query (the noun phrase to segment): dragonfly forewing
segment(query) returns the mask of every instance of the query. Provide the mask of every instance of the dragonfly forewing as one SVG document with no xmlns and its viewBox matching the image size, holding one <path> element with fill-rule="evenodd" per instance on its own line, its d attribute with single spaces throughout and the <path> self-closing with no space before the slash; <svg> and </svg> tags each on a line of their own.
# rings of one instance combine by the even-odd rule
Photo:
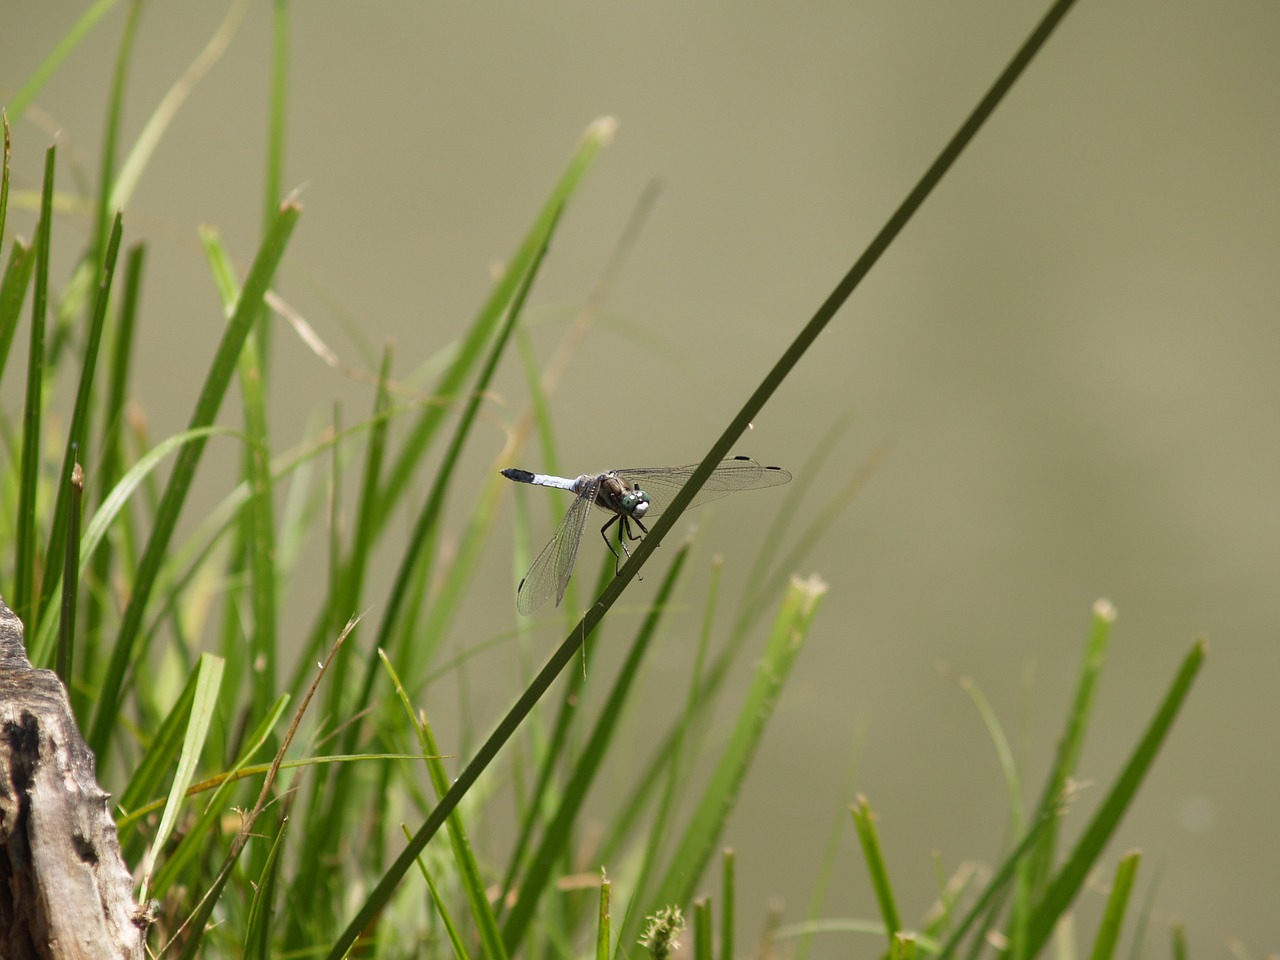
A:
<svg viewBox="0 0 1280 960">
<path fill-rule="evenodd" d="M 557 606 L 562 600 L 573 569 L 586 520 L 589 515 L 597 484 L 593 481 L 581 495 L 576 495 L 555 533 L 536 558 L 518 589 L 517 608 L 521 614 L 528 615 L 554 596 Z"/>
<path fill-rule="evenodd" d="M 792 479 L 791 473 L 780 468 L 764 466 L 749 458 L 733 458 L 721 462 L 691 501 L 689 507 L 698 506 L 740 491 L 770 487 L 787 483 Z M 627 468 L 613 471 L 629 485 L 637 484 L 649 494 L 650 504 L 647 516 L 655 516 L 666 510 L 700 465 L 695 463 L 680 466 L 663 468 Z"/>
</svg>

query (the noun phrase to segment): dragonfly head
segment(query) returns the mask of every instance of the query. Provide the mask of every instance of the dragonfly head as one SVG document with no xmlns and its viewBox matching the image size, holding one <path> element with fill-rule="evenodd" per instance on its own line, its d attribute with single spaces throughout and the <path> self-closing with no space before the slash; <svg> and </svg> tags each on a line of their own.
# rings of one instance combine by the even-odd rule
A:
<svg viewBox="0 0 1280 960">
<path fill-rule="evenodd" d="M 650 506 L 650 499 L 647 493 L 641 490 L 638 484 L 631 489 L 625 492 L 622 497 L 620 503 L 623 515 L 638 520 L 644 517 Z"/>
</svg>

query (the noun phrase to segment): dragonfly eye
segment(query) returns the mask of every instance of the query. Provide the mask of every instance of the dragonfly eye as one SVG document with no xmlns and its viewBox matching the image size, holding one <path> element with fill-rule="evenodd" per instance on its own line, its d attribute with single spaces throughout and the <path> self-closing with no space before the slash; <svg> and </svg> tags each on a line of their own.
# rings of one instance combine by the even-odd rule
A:
<svg viewBox="0 0 1280 960">
<path fill-rule="evenodd" d="M 642 519 L 650 505 L 649 496 L 637 488 L 626 493 L 622 498 L 621 503 L 625 514 L 635 519 Z"/>
</svg>

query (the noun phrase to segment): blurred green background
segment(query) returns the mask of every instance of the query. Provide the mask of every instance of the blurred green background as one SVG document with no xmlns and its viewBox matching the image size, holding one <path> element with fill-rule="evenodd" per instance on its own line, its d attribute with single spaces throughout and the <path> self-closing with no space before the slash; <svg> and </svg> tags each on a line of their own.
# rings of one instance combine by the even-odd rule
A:
<svg viewBox="0 0 1280 960">
<path fill-rule="evenodd" d="M 1084 1 L 740 444 L 740 452 L 798 471 L 836 419 L 855 416 L 816 482 L 820 494 L 843 483 L 884 439 L 893 451 L 810 559 L 832 588 L 746 788 L 728 838 L 739 851 L 742 921 L 777 896 L 800 918 L 856 751 L 855 785 L 875 806 L 906 916 L 917 918 L 934 893 L 933 849 L 947 864 L 996 851 L 1005 828 L 1006 798 L 992 749 L 956 677 L 970 675 L 997 707 L 1040 784 L 1096 598 L 1107 596 L 1121 612 L 1082 772 L 1105 784 L 1128 751 L 1194 635 L 1210 637 L 1209 666 L 1112 851 L 1145 850 L 1139 890 L 1159 874 L 1155 919 L 1184 918 L 1194 956 L 1222 956 L 1234 936 L 1258 953 L 1279 948 L 1280 834 L 1277 830 L 1280 573 L 1280 5 Z M 401 376 L 447 345 L 487 292 L 492 262 L 509 254 L 586 124 L 605 113 L 620 119 L 619 133 L 563 222 L 535 296 L 543 360 L 591 289 L 643 188 L 657 176 L 663 191 L 597 325 L 552 400 L 565 468 L 573 472 L 696 460 L 914 182 L 1040 16 L 1044 4 L 895 2 L 818 4 L 472 5 L 296 3 L 286 169 L 305 206 L 278 289 L 352 365 L 371 364 L 344 324 L 373 346 L 394 337 Z M 222 322 L 195 230 L 210 222 L 246 261 L 256 247 L 260 218 L 271 7 L 259 1 L 170 128 L 125 215 L 125 241 L 150 240 L 135 390 L 156 439 L 184 427 Z M 52 80 L 13 132 L 14 192 L 37 190 L 45 145 L 57 131 L 61 192 L 92 193 L 107 88 L 126 6 L 118 5 Z M 760 492 L 698 511 L 699 569 L 657 656 L 675 699 L 682 695 L 710 555 L 725 554 L 727 591 L 740 582 L 780 499 Z M 152 3 L 146 8 L 124 125 L 126 146 L 226 13 L 226 4 Z M 369 408 L 369 389 L 325 368 L 282 324 L 275 337 L 274 438 L 288 445 L 339 396 L 355 421 Z M 82 12 L 81 3 L 8 3 L 0 36 L 0 101 L 10 96 Z M 512 626 L 515 577 L 503 535 L 457 632 L 464 647 Z M 502 652 L 474 661 L 467 713 L 484 729 L 512 695 Z M 490 451 L 469 463 L 476 476 L 492 468 L 525 398 L 520 371 L 510 364 L 489 412 Z M 874 910 L 850 835 L 824 913 L 868 915 Z M 66 213 L 54 234 L 61 281 L 89 228 L 87 215 Z M 239 454 L 206 458 L 203 484 L 213 497 L 234 477 Z M 441 689 L 432 720 L 446 742 L 456 693 Z M 31 235 L 31 209 L 13 211 L 10 228 Z M 552 533 L 541 502 L 534 501 L 535 531 Z M 309 622 L 305 576 L 292 588 Z M 1086 789 L 1076 827 L 1099 796 Z M 518 465 L 542 470 L 532 448 Z M 632 588 L 651 595 L 657 575 Z"/>
</svg>

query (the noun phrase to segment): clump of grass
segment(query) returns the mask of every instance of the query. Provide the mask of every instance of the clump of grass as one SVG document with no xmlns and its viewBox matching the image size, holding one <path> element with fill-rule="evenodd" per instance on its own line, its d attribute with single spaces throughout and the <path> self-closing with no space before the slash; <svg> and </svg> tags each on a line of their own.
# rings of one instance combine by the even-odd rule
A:
<svg viewBox="0 0 1280 960">
<path fill-rule="evenodd" d="M 144 296 L 145 244 L 128 247 L 118 279 L 126 202 L 182 99 L 233 36 L 244 6 L 238 3 L 147 124 L 123 165 L 116 156 L 121 108 L 142 4 L 131 5 L 108 101 L 94 229 L 50 316 L 50 265 L 57 155 L 48 151 L 33 243 L 12 239 L 0 286 L 0 377 L 6 372 L 28 286 L 32 287 L 23 415 L 0 422 L 10 447 L 3 577 L 37 665 L 57 665 L 117 806 L 122 848 L 154 917 L 149 944 L 162 956 L 344 956 L 348 951 L 498 956 L 570 953 L 594 945 L 597 957 L 633 954 L 646 916 L 662 918 L 642 941 L 657 957 L 677 943 L 676 917 L 688 914 L 695 957 L 717 955 L 712 901 L 695 899 L 772 710 L 820 607 L 824 584 L 787 578 L 864 477 L 839 490 L 787 554 L 762 549 L 744 603 L 724 624 L 713 579 L 683 710 L 665 721 L 622 804 L 603 818 L 597 856 L 620 881 L 604 882 L 593 863 L 577 888 L 557 889 L 576 869 L 583 804 L 610 757 L 689 554 L 678 547 L 615 675 L 571 670 L 553 703 L 550 686 L 606 630 L 627 631 L 607 614 L 695 493 L 968 142 L 1071 4 L 1058 3 L 952 142 L 711 447 L 698 472 L 616 577 L 606 559 L 588 613 L 577 623 L 565 608 L 566 637 L 480 747 L 455 766 L 416 701 L 455 638 L 455 618 L 508 487 L 493 470 L 486 482 L 460 484 L 457 468 L 496 368 L 520 340 L 522 317 L 555 231 L 614 128 L 611 120 L 592 124 L 437 378 L 430 404 L 395 406 L 389 349 L 372 384 L 369 410 L 348 427 L 337 411 L 329 428 L 293 450 L 274 450 L 266 425 L 272 371 L 268 311 L 289 312 L 276 287 L 302 207 L 281 193 L 289 7 L 277 4 L 262 239 L 243 278 L 215 231 L 200 236 L 227 321 L 202 386 L 191 397 L 187 429 L 153 443 L 124 417 Z M 905 927 L 866 799 L 852 810 L 880 909 L 879 921 L 819 921 L 771 931 L 775 941 L 834 928 L 876 932 L 891 956 L 981 954 L 999 929 L 1012 956 L 1039 956 L 1101 857 L 1188 693 L 1205 651 L 1193 646 L 1145 734 L 1074 847 L 1061 858 L 1056 844 L 1105 651 L 1111 614 L 1101 607 L 1052 775 L 1033 811 L 1013 810 L 1018 842 L 984 885 L 962 873 L 916 931 Z M 282 590 L 299 542 L 323 528 L 328 572 L 300 642 L 290 647 L 281 628 Z M 773 617 L 729 742 L 712 757 L 693 734 L 725 698 L 727 667 L 747 650 L 753 627 Z M 208 443 L 239 443 L 240 481 L 189 535 L 177 536 Z M 549 466 L 556 462 L 543 371 L 527 364 L 530 405 L 501 460 L 536 435 Z M 507 777 L 519 825 L 509 850 L 475 850 L 475 825 L 502 806 L 495 772 Z M 1112 954 L 1137 866 L 1136 855 L 1122 858 L 1092 956 Z M 366 574 L 394 515 L 415 517 L 390 585 L 377 590 Z M 96 5 L 10 104 L 15 120 L 105 7 Z M 57 463 L 46 462 L 54 378 L 79 384 Z M 719 956 L 735 956 L 735 859 L 723 854 Z M 474 489 L 458 553 L 439 549 L 446 499 Z M 243 420 L 235 429 L 218 423 L 226 393 L 239 388 Z M 356 485 L 350 536 L 336 514 L 343 485 Z M 429 492 L 419 503 L 412 482 L 425 458 L 433 458 Z M 592 716 L 579 709 L 588 682 L 606 687 Z M 9 127 L 6 121 L 0 239 L 8 206 Z M 689 795 L 692 768 L 710 771 L 699 794 Z M 808 486 L 801 480 L 783 512 L 789 517 Z M 1012 762 L 1005 764 L 1012 798 L 1022 794 Z M 155 666 L 161 659 L 184 666 L 177 680 Z"/>
</svg>

